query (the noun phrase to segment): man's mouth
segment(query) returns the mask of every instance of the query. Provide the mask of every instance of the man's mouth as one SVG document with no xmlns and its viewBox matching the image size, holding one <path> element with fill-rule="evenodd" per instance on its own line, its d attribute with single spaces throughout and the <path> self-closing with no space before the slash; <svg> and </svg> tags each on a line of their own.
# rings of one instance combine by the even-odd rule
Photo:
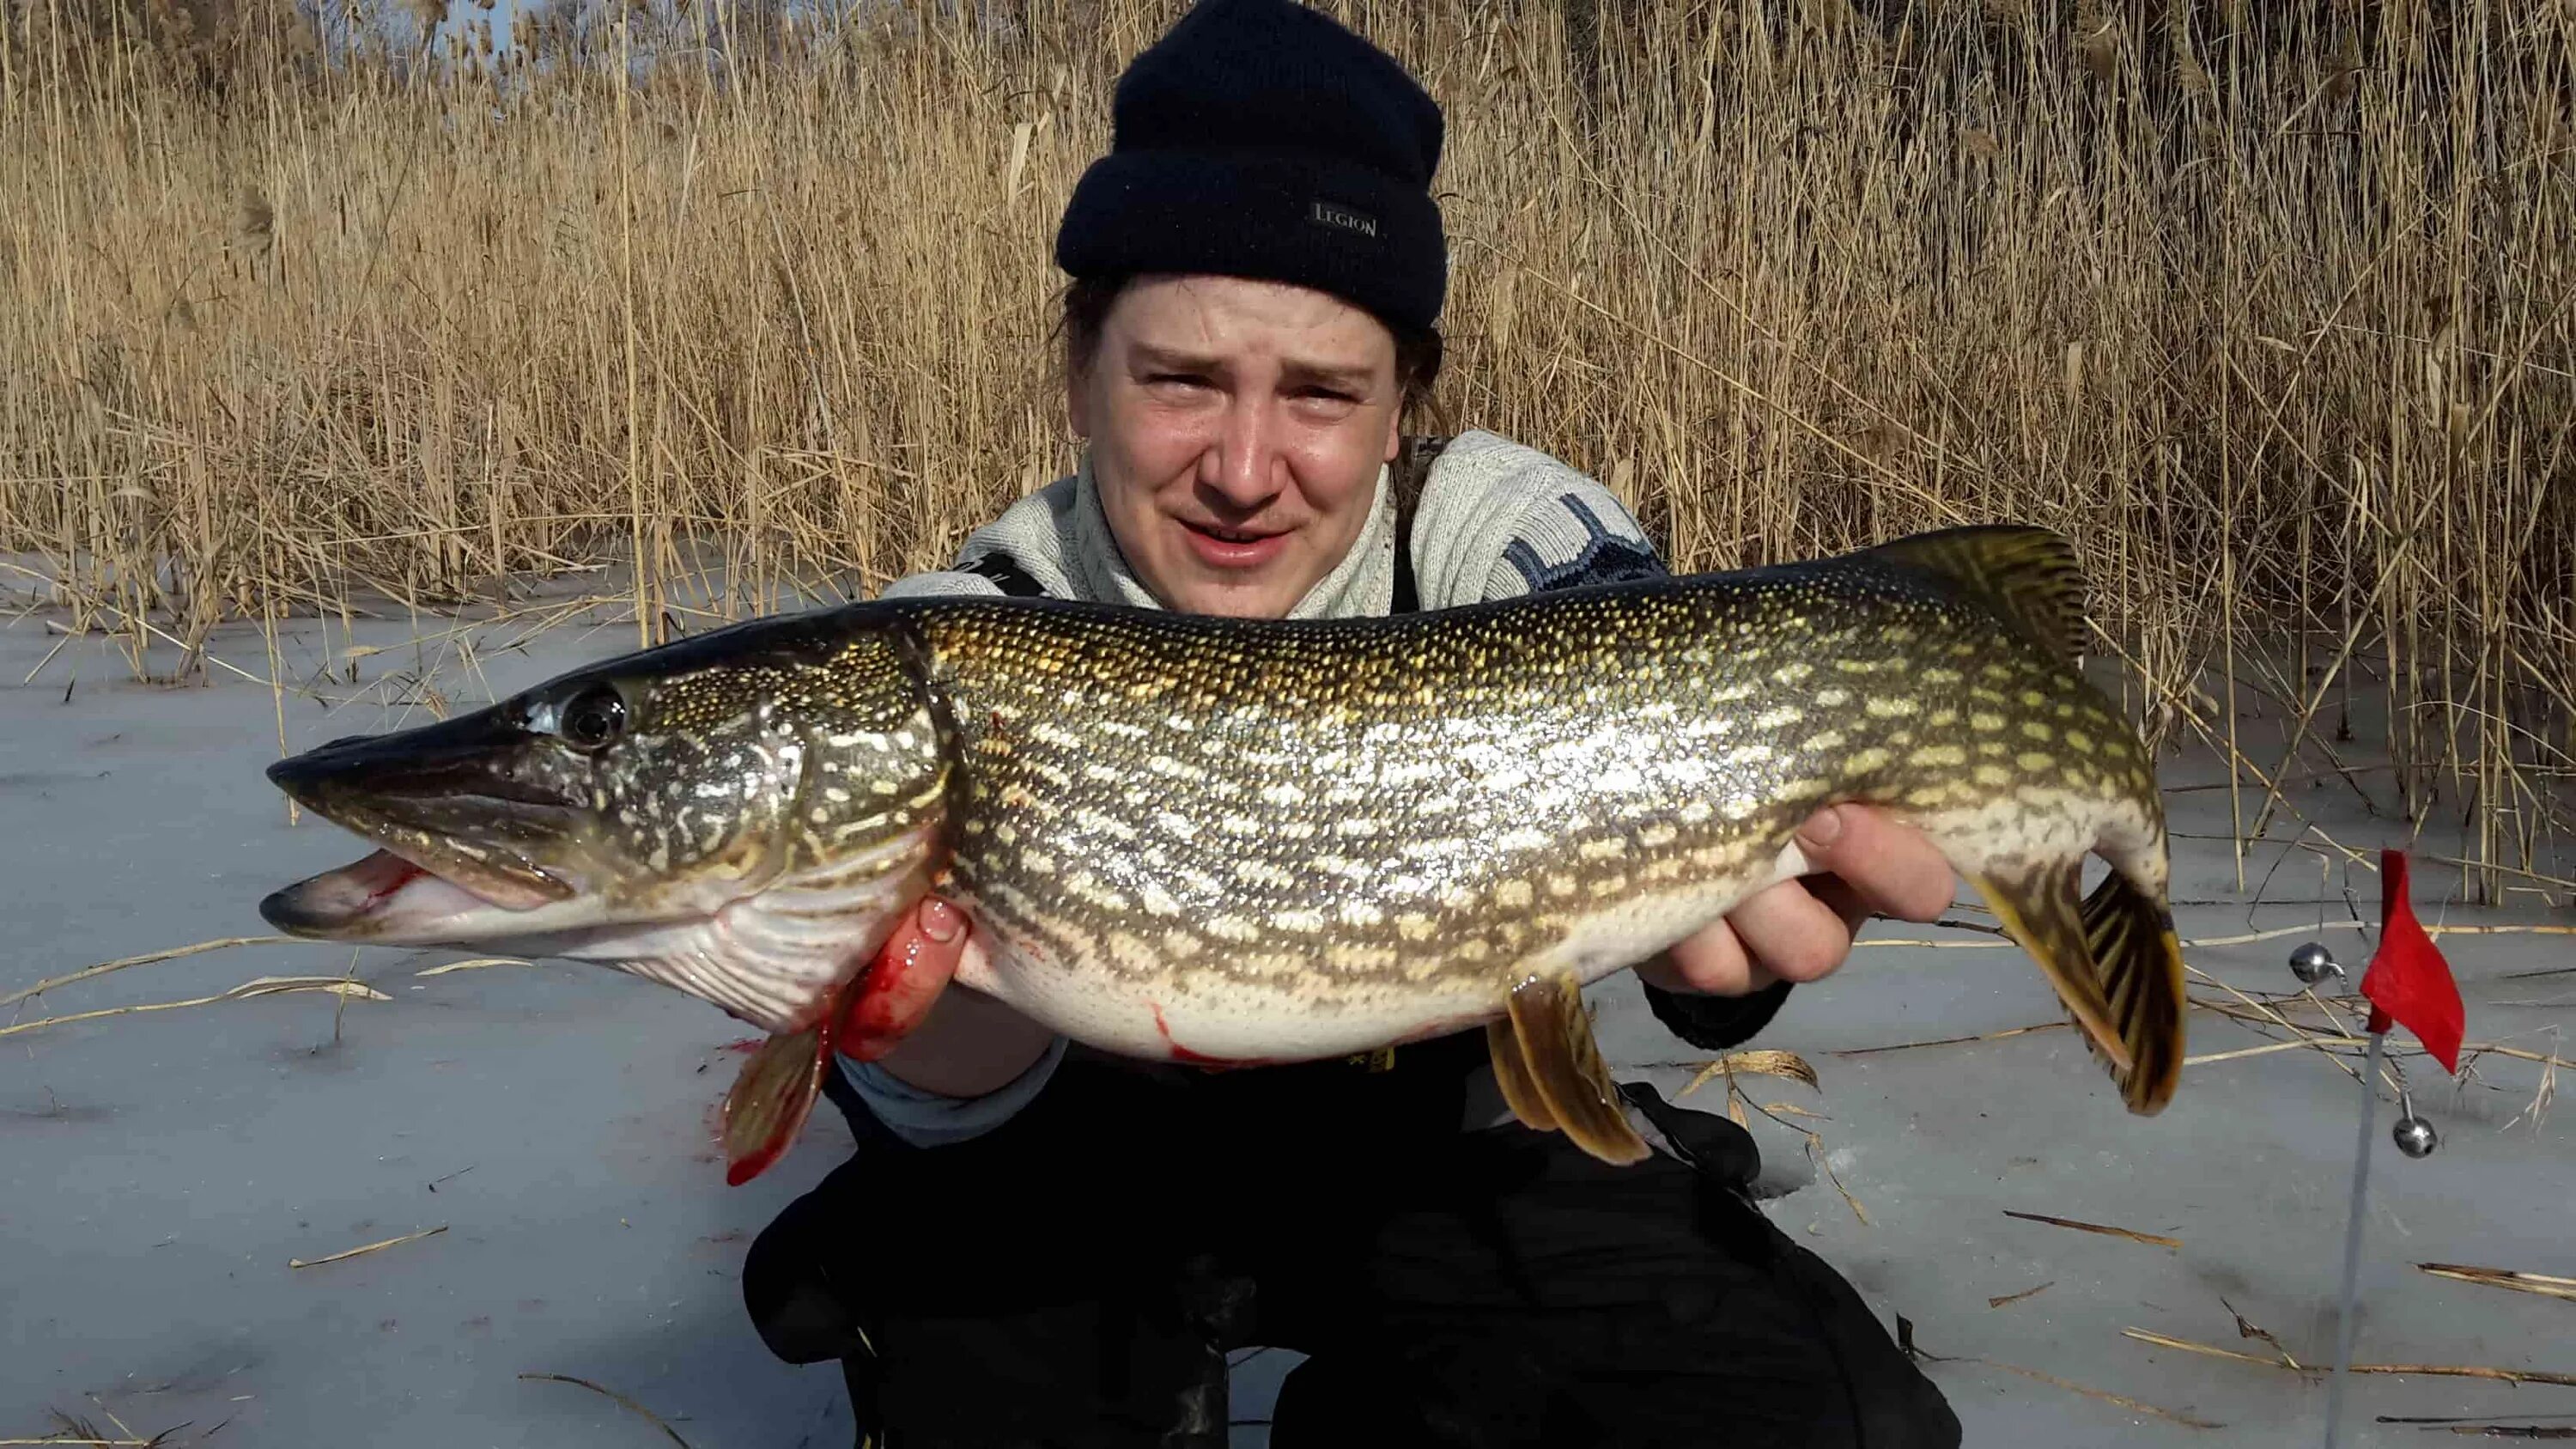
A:
<svg viewBox="0 0 2576 1449">
<path fill-rule="evenodd" d="M 1284 530 L 1269 530 L 1190 520 L 1179 520 L 1193 552 L 1206 565 L 1224 568 L 1247 568 L 1266 564 L 1283 552 L 1290 533 Z"/>
</svg>

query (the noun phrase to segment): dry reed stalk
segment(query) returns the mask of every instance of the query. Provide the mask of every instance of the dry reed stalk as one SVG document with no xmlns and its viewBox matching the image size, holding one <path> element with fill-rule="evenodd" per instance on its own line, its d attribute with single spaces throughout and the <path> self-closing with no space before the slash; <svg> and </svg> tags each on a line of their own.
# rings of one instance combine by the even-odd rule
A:
<svg viewBox="0 0 2576 1449">
<path fill-rule="evenodd" d="M 2576 1374 L 2515 1370 L 2483 1366 L 2453 1366 L 2386 1364 L 2351 1364 L 2349 1370 L 2356 1373 L 2399 1374 L 2473 1378 L 2517 1384 L 2534 1383 L 2576 1387 Z M 2304 1366 L 2173 1337 L 2133 1327 L 2123 1328 L 2122 1335 L 2151 1345 L 2306 1374 L 2328 1373 L 2332 1369 L 2312 1362 Z"/>
<path fill-rule="evenodd" d="M 2458 825 L 2460 884 L 2477 900 L 2550 874 L 2576 772 L 2576 323 L 2576 159 L 2562 120 L 2576 65 L 2563 25 L 2491 7 L 2424 34 L 2266 7 L 2172 6 L 2168 25 L 2133 28 L 2110 7 L 1910 8 L 1884 29 L 1842 6 L 1329 4 L 1418 69 L 1451 116 L 1443 184 L 1456 251 L 1445 410 L 1550 450 L 1614 483 L 1683 568 L 1773 561 L 1963 519 L 2021 517 L 2066 529 L 2086 553 L 2098 647 L 2155 739 L 2199 738 L 2225 759 L 2236 848 L 2298 814 L 2291 781 L 2330 772 L 2406 826 Z M 157 644 L 197 670 L 220 623 L 338 617 L 366 593 L 442 611 L 516 575 L 609 565 L 633 635 L 857 593 L 949 558 L 961 534 L 1073 460 L 1046 365 L 1053 221 L 1079 169 L 1104 147 L 1115 71 L 1179 11 L 1171 0 L 952 7 L 897 22 L 862 6 L 797 18 L 740 6 L 542 10 L 494 54 L 488 28 L 295 20 L 292 8 L 188 3 L 185 36 L 126 23 L 130 6 L 20 8 L 0 23 L 0 246 L 18 282 L 0 308 L 0 547 L 40 559 L 47 603 L 113 633 L 138 673 Z M 2282 700 L 2278 756 L 2244 725 Z"/>
<path fill-rule="evenodd" d="M 290 1269 L 303 1269 L 351 1259 L 441 1234 L 447 1231 L 447 1225 L 443 1225 L 363 1245 L 310 1260 L 290 1259 Z"/>
<path fill-rule="evenodd" d="M 606 1397 L 652 1424 L 681 1449 L 689 1449 L 687 1441 L 665 1420 L 630 1397 L 583 1378 L 547 1372 L 522 1372 L 518 1377 L 523 1380 L 560 1382 L 579 1386 Z"/>
<path fill-rule="evenodd" d="M 2439 1263 L 2418 1263 L 2418 1269 L 2431 1275 L 2498 1288 L 2576 1301 L 2576 1278 L 2540 1274 L 2514 1270 Z"/>
<path fill-rule="evenodd" d="M 349 998 L 387 1002 L 393 998 L 347 978 L 309 977 L 259 977 L 210 996 L 98 1009 L 0 1026 L 0 1038 L 93 1020 L 137 1014 L 201 1007 L 269 995 L 319 992 L 333 995 L 342 1009 Z"/>
<path fill-rule="evenodd" d="M 2181 1240 L 2165 1235 L 2144 1233 L 2133 1230 L 2046 1215 L 2004 1209 L 2004 1216 L 2103 1235 L 2179 1250 L 2182 1245 Z"/>
<path fill-rule="evenodd" d="M 0 997 L 0 1006 L 8 1006 L 42 994 L 47 991 L 135 966 L 161 962 L 213 951 L 251 945 L 298 944 L 296 938 L 271 936 L 221 938 L 117 959 L 46 980 Z"/>
</svg>

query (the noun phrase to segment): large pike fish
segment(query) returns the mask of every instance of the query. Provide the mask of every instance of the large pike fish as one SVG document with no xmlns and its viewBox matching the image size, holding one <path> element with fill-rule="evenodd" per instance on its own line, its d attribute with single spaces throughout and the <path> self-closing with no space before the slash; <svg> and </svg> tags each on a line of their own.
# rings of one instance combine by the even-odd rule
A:
<svg viewBox="0 0 2576 1449">
<path fill-rule="evenodd" d="M 2134 1113 L 2157 1112 L 2175 1091 L 2183 1055 L 2183 975 L 2166 899 L 2168 847 L 2151 761 L 2134 732 L 2077 670 L 2083 582 L 2065 541 L 2040 529 L 1990 526 L 1925 534 L 1826 561 L 1573 590 L 1396 618 L 1266 623 L 1020 598 L 878 601 L 745 623 L 578 670 L 458 719 L 319 747 L 267 772 L 294 799 L 382 847 L 363 861 L 276 892 L 260 908 L 281 929 L 336 941 L 474 947 L 609 963 L 699 997 L 772 1034 L 729 1098 L 726 1137 L 733 1181 L 773 1161 L 800 1129 L 854 996 L 880 998 L 879 1052 L 944 988 L 874 961 L 900 915 L 931 891 L 965 908 L 975 929 L 955 978 L 1084 1043 L 1136 1057 L 1218 1065 L 1309 1061 L 1479 1027 L 1516 1116 L 1616 1163 L 1647 1151 L 1618 1106 L 1580 991 L 1696 932 L 1760 889 L 1804 870 L 1792 836 L 1809 813 L 1838 800 L 1874 804 L 1922 829 L 2031 955 Z M 2089 896 L 2078 885 L 2088 852 L 2111 867 Z"/>
</svg>

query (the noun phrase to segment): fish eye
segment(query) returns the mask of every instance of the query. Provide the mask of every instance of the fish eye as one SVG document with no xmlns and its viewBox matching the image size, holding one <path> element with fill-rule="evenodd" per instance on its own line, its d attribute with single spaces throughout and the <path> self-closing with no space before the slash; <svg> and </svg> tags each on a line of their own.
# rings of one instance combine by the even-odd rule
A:
<svg viewBox="0 0 2576 1449">
<path fill-rule="evenodd" d="M 599 683 L 574 696 L 564 704 L 558 717 L 557 735 L 578 749 L 595 750 L 606 747 L 621 735 L 627 722 L 627 710 L 622 698 L 613 686 Z"/>
</svg>

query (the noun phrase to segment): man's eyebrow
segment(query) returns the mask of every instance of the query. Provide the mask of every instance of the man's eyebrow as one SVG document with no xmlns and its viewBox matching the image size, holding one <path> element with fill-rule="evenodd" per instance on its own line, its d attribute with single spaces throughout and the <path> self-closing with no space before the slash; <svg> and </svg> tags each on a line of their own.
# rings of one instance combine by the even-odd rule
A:
<svg viewBox="0 0 2576 1449">
<path fill-rule="evenodd" d="M 1374 369 L 1365 365 L 1339 365 L 1291 359 L 1283 369 L 1290 380 L 1323 385 L 1350 392 L 1365 393 L 1374 379 Z"/>
<path fill-rule="evenodd" d="M 1220 363 L 1215 357 L 1146 343 L 1137 343 L 1134 350 L 1134 358 L 1144 366 L 1152 369 L 1188 372 L 1210 372 L 1218 370 Z"/>
<path fill-rule="evenodd" d="M 1327 386 L 1356 393 L 1366 392 L 1374 379 L 1374 369 L 1364 364 L 1341 364 L 1292 358 L 1285 361 L 1281 370 L 1290 383 Z M 1132 356 L 1137 365 L 1153 370 L 1192 373 L 1210 373 L 1224 370 L 1221 358 L 1161 345 L 1142 342 L 1135 344 Z"/>
</svg>

